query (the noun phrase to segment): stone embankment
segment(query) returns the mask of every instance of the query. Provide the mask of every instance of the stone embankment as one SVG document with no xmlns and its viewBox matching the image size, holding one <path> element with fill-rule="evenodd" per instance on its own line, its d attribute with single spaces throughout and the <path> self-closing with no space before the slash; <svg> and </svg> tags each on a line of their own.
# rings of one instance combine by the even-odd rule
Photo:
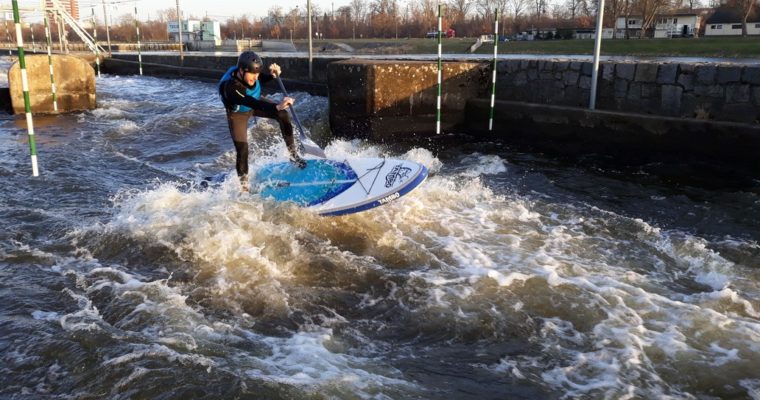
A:
<svg viewBox="0 0 760 400">
<path fill-rule="evenodd" d="M 754 66 L 676 63 L 631 62 L 601 63 L 597 102 L 598 109 L 668 116 L 757 124 L 760 119 L 760 65 Z M 543 104 L 587 107 L 590 95 L 592 64 L 587 62 L 524 60 L 509 60 L 498 63 L 497 99 Z"/>
</svg>

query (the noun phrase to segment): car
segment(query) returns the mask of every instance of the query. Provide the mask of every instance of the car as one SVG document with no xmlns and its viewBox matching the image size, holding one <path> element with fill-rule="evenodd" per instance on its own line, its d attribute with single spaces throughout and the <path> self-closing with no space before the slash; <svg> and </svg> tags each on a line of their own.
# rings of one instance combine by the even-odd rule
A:
<svg viewBox="0 0 760 400">
<path fill-rule="evenodd" d="M 439 34 L 439 32 L 437 31 L 431 31 L 427 32 L 425 37 L 428 38 L 437 38 Z"/>
</svg>

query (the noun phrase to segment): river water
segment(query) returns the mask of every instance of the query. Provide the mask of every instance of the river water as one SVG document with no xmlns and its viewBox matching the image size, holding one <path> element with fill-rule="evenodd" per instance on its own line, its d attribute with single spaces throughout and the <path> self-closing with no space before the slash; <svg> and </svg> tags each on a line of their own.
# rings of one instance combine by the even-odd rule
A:
<svg viewBox="0 0 760 400">
<path fill-rule="evenodd" d="M 422 162 L 432 171 L 427 181 L 403 199 L 372 210 L 344 217 L 321 218 L 297 207 L 241 194 L 235 181 L 204 191 L 186 182 L 233 168 L 234 154 L 214 84 L 131 76 L 99 77 L 97 110 L 35 119 L 41 176 L 32 178 L 24 119 L 0 116 L 0 347 L 0 398 L 335 398 L 340 399 L 667 398 L 760 398 L 760 182 L 750 179 L 739 185 L 697 185 L 680 183 L 651 172 L 652 168 L 621 169 L 572 165 L 490 143 L 472 144 L 437 152 L 415 145 L 389 147 L 358 141 L 326 140 L 327 99 L 296 92 L 298 113 L 333 158 L 387 155 Z M 262 119 L 251 131 L 253 168 L 287 154 L 276 126 Z"/>
</svg>

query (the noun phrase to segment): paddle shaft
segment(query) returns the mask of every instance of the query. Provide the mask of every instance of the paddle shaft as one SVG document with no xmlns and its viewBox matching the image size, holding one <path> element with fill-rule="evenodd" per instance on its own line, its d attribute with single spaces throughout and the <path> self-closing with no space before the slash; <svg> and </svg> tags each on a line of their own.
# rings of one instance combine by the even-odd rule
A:
<svg viewBox="0 0 760 400">
<path fill-rule="evenodd" d="M 293 106 L 291 105 L 289 109 L 294 120 L 295 121 L 300 133 L 300 135 L 302 138 L 306 135 L 305 134 L 299 119 Z M 276 76 L 276 79 L 281 90 L 285 96 L 289 96 L 289 95 L 282 82 L 281 78 L 278 76 Z"/>
</svg>

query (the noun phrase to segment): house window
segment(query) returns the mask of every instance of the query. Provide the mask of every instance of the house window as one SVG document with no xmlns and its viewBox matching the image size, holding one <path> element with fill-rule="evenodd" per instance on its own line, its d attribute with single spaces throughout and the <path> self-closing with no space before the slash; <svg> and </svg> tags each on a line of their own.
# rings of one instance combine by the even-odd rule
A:
<svg viewBox="0 0 760 400">
<path fill-rule="evenodd" d="M 678 21 L 678 19 L 676 18 L 675 19 L 674 17 L 673 22 L 675 25 Z"/>
<path fill-rule="evenodd" d="M 628 20 L 628 25 L 636 25 L 636 20 Z"/>
<path fill-rule="evenodd" d="M 735 24 L 731 26 L 731 29 L 742 29 L 742 25 L 740 24 Z"/>
<path fill-rule="evenodd" d="M 755 28 L 760 29 L 760 23 L 756 24 L 755 23 Z"/>
</svg>

